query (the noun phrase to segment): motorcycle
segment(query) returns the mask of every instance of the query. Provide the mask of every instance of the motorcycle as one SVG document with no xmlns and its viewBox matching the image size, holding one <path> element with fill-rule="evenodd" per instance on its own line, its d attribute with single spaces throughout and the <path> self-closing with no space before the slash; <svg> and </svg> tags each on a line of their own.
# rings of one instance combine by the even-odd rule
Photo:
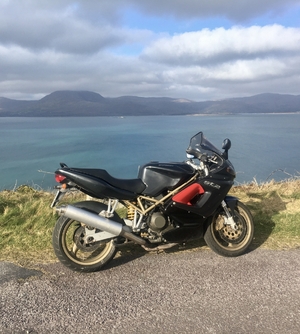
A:
<svg viewBox="0 0 300 334">
<path fill-rule="evenodd" d="M 191 138 L 187 151 L 187 161 L 171 163 L 151 162 L 139 167 L 137 179 L 117 179 L 103 169 L 81 168 L 68 167 L 64 162 L 55 172 L 55 179 L 59 184 L 57 193 L 51 205 L 60 216 L 55 225 L 52 239 L 54 251 L 60 262 L 74 271 L 91 272 L 99 270 L 113 259 L 119 247 L 130 242 L 140 245 L 147 251 L 158 251 L 184 244 L 188 241 L 203 238 L 208 246 L 219 255 L 233 257 L 244 254 L 249 247 L 253 238 L 254 228 L 252 215 L 247 207 L 235 197 L 227 195 L 233 185 L 236 174 L 233 166 L 228 159 L 228 152 L 231 146 L 231 140 L 225 139 L 222 146 L 223 152 L 218 149 L 200 132 Z M 57 206 L 65 194 L 75 189 L 79 190 L 94 199 L 66 205 Z M 126 218 L 121 218 L 118 213 L 120 207 L 126 207 Z"/>
</svg>

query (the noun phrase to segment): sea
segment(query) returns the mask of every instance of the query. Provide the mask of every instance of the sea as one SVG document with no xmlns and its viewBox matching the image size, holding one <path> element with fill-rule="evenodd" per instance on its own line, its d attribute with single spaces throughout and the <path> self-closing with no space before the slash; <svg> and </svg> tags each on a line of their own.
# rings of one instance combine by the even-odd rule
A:
<svg viewBox="0 0 300 334">
<path fill-rule="evenodd" d="M 42 118 L 0 117 L 0 173 L 0 190 L 13 190 L 25 184 L 37 189 L 50 190 L 55 186 L 54 172 L 62 161 L 71 167 L 94 168 L 106 169 L 112 176 L 124 179 L 137 177 L 138 167 L 150 161 L 171 162 L 180 162 L 186 160 L 186 149 L 192 136 L 201 130 L 207 139 L 220 149 L 225 138 L 229 138 L 233 143 L 228 155 L 237 172 L 236 185 L 253 182 L 262 183 L 272 179 L 279 181 L 300 176 L 300 113 L 292 114 L 256 114 L 224 115 L 158 116 L 107 117 L 64 117 Z"/>
</svg>

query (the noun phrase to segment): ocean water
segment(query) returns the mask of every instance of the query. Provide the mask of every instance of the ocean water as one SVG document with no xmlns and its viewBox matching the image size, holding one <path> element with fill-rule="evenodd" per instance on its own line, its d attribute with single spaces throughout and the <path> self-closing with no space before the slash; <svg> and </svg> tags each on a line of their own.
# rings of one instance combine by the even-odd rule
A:
<svg viewBox="0 0 300 334">
<path fill-rule="evenodd" d="M 154 116 L 128 117 L 120 118 L 116 117 L 20 118 L 0 118 L 0 133 L 1 137 L 0 148 L 1 165 L 0 190 L 11 189 L 24 184 L 48 190 L 55 185 L 53 172 L 59 167 L 59 162 L 63 162 L 70 166 L 75 167 L 104 168 L 115 177 L 122 178 L 134 178 L 137 174 L 138 166 L 151 161 L 183 161 L 187 158 L 185 151 L 192 136 L 200 131 L 217 147 L 221 148 L 223 139 L 230 138 L 232 142 L 232 147 L 229 152 L 229 157 L 237 172 L 236 184 L 250 182 L 255 178 L 259 182 L 263 182 L 271 178 L 278 180 L 300 175 L 300 114 L 245 114 L 236 116 L 232 115 L 222 116 Z"/>
</svg>

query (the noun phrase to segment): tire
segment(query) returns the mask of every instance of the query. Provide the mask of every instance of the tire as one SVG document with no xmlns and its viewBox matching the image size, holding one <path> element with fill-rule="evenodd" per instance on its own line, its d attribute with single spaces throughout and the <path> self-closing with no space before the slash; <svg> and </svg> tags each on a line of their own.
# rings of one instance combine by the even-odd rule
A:
<svg viewBox="0 0 300 334">
<path fill-rule="evenodd" d="M 97 271 L 104 267 L 115 255 L 117 250 L 114 239 L 95 242 L 91 244 L 85 244 L 82 238 L 85 232 L 85 229 L 80 222 L 63 216 L 61 216 L 57 221 L 53 231 L 52 241 L 55 254 L 61 263 L 72 270 L 82 272 L 92 272 Z M 73 205 L 92 212 L 99 214 L 106 206 L 100 203 L 94 202 L 80 202 Z M 116 214 L 113 220 L 122 221 Z"/>
<path fill-rule="evenodd" d="M 235 257 L 244 254 L 252 242 L 254 231 L 253 219 L 250 211 L 242 202 L 237 201 L 234 211 L 234 220 L 237 226 L 237 230 L 233 230 L 229 225 L 224 225 L 226 215 L 222 208 L 213 216 L 204 233 L 204 240 L 211 249 L 218 254 L 227 257 Z"/>
</svg>

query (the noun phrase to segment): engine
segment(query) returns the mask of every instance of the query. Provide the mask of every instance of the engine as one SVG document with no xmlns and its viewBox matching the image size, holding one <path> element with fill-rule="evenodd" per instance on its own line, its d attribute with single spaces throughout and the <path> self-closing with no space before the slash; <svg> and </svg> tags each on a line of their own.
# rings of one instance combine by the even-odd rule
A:
<svg viewBox="0 0 300 334">
<path fill-rule="evenodd" d="M 154 212 L 151 216 L 148 225 L 152 231 L 159 232 L 163 230 L 168 226 L 168 222 L 163 215 L 159 212 Z"/>
</svg>

